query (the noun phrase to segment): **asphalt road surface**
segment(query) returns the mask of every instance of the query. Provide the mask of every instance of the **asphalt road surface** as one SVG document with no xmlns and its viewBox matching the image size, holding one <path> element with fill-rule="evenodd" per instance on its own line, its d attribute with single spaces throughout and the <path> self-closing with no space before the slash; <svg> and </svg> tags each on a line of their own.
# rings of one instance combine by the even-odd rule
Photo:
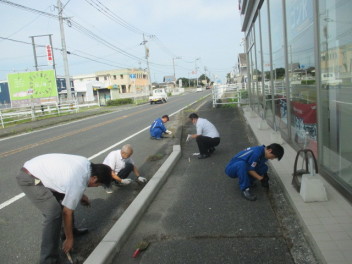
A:
<svg viewBox="0 0 352 264">
<path fill-rule="evenodd" d="M 198 93 L 192 93 L 184 95 L 171 97 L 167 103 L 154 105 L 143 105 L 61 125 L 22 135 L 0 140 L 0 259 L 0 263 L 22 264 L 37 263 L 40 249 L 42 215 L 22 193 L 16 182 L 15 177 L 25 161 L 42 154 L 51 153 L 63 153 L 81 155 L 87 157 L 93 162 L 100 163 L 108 153 L 110 149 L 116 149 L 127 143 L 132 144 L 135 151 L 133 157 L 143 176 L 150 178 L 172 150 L 172 145 L 178 140 L 172 139 L 155 143 L 151 146 L 147 127 L 157 118 L 165 114 L 171 115 L 186 106 L 209 94 L 209 90 Z M 78 207 L 75 214 L 77 227 L 88 227 L 90 230 L 89 234 L 76 239 L 74 251 L 76 256 L 83 261 L 94 248 L 127 207 L 143 186 L 134 182 L 130 185 L 125 187 L 114 187 L 114 193 L 108 194 L 101 188 L 89 188 L 86 193 L 91 200 L 92 204 L 90 208 Z M 167 123 L 167 127 L 175 132 L 179 129 L 179 123 L 176 116 Z"/>
</svg>

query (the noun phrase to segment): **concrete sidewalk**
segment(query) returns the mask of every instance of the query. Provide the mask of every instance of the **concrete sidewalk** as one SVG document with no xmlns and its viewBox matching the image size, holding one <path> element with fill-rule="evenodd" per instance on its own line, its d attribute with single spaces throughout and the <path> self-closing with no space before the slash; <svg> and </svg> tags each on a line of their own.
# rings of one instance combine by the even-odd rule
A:
<svg viewBox="0 0 352 264">
<path fill-rule="evenodd" d="M 272 166 L 279 177 L 279 182 L 285 194 L 296 213 L 309 242 L 322 263 L 335 264 L 348 264 L 352 263 L 352 205 L 323 178 L 318 174 L 315 176 L 324 183 L 329 201 L 323 202 L 315 202 L 305 203 L 299 193 L 293 187 L 291 183 L 295 157 L 297 152 L 290 146 L 286 142 L 282 142 L 285 149 L 285 158 L 279 162 L 273 160 Z M 266 145 L 272 141 L 280 141 L 278 134 L 266 126 L 262 126 L 262 121 L 260 117 L 254 113 L 248 107 L 244 109 L 244 116 L 259 142 Z"/>
<path fill-rule="evenodd" d="M 195 140 L 185 144 L 185 134 L 194 133 L 195 127 L 186 119 L 190 113 L 184 112 L 183 137 L 181 142 L 182 156 L 176 163 L 165 183 L 150 204 L 144 204 L 142 209 L 147 211 L 135 219 L 123 218 L 126 225 L 132 220 L 139 222 L 135 228 L 129 226 L 128 235 L 120 245 L 113 232 L 122 233 L 123 225 L 115 225 L 113 230 L 105 237 L 105 242 L 112 241 L 110 245 L 98 247 L 84 263 L 154 263 L 305 263 L 323 263 L 317 259 L 304 235 L 304 230 L 299 224 L 299 219 L 287 199 L 275 171 L 271 168 L 271 187 L 268 193 L 259 184 L 255 191 L 258 198 L 257 202 L 250 202 L 242 198 L 236 180 L 227 177 L 224 172 L 224 168 L 233 155 L 246 147 L 259 144 L 243 116 L 239 108 L 224 108 L 214 109 L 209 102 L 197 111 L 200 116 L 208 119 L 215 124 L 221 135 L 221 142 L 212 156 L 207 159 L 199 160 L 192 154 L 198 151 Z M 150 242 L 149 247 L 136 258 L 131 257 L 138 243 L 143 240 Z M 110 255 L 105 255 L 107 248 Z"/>
</svg>

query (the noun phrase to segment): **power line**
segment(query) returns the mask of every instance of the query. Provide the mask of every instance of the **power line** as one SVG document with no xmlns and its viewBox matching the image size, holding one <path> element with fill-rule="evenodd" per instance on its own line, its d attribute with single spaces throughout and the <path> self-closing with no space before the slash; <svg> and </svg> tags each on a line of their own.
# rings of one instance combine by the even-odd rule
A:
<svg viewBox="0 0 352 264">
<path fill-rule="evenodd" d="M 85 34 L 96 41 L 104 45 L 109 48 L 114 50 L 121 54 L 135 60 L 141 61 L 139 60 L 144 60 L 145 59 L 141 58 L 129 53 L 114 45 L 102 38 L 83 26 L 76 22 L 71 19 L 70 21 L 71 25 L 71 27 L 75 29 L 80 32 Z"/>
<path fill-rule="evenodd" d="M 52 18 L 54 18 L 58 19 L 59 17 L 56 15 L 55 15 L 42 11 L 28 7 L 15 3 L 8 1 L 4 0 L 0 0 L 0 3 L 11 5 L 27 11 L 33 12 L 41 15 L 48 16 Z"/>
<path fill-rule="evenodd" d="M 89 56 L 93 57 L 94 58 L 90 58 L 86 56 L 81 55 L 74 52 L 67 51 L 67 54 L 83 58 L 87 60 L 88 60 L 109 66 L 117 67 L 119 68 L 123 68 L 123 66 L 115 64 L 112 64 L 111 61 L 107 60 L 104 60 L 108 62 L 100 61 L 105 59 L 103 59 L 87 53 L 85 53 Z M 7 37 L 1 37 L 0 35 L 0 39 L 14 42 L 29 45 L 34 45 L 30 42 L 12 39 Z M 34 43 L 35 47 L 41 47 L 46 48 L 46 45 L 36 44 L 35 45 Z M 51 49 L 56 50 L 62 52 L 63 50 L 59 48 L 53 48 Z M 82 52 L 81 50 L 80 52 Z"/>
<path fill-rule="evenodd" d="M 72 19 L 65 18 L 69 26 L 94 40 L 115 51 L 129 58 L 134 60 L 146 62 L 145 58 L 141 58 L 129 53 L 107 41 L 83 26 L 76 22 Z M 84 0 L 91 5 L 100 12 L 103 13 L 111 19 L 127 29 L 139 34 L 143 33 L 143 31 L 131 25 L 126 21 L 121 18 L 112 12 L 109 8 L 104 5 L 98 0 Z M 38 10 L 18 4 L 8 1 L 4 0 L 0 0 L 0 3 L 11 5 L 24 10 L 46 16 L 51 18 L 58 19 L 59 16 Z M 164 52 L 174 57 L 175 56 L 155 35 L 149 35 L 154 37 L 159 43 L 159 45 Z M 24 44 L 32 45 L 32 43 L 1 37 L 1 39 L 12 41 Z M 149 63 L 155 67 L 159 66 L 164 67 L 171 67 L 170 65 L 160 64 L 153 62 Z M 46 47 L 43 45 L 37 45 L 35 46 L 42 47 Z M 62 49 L 55 48 L 55 50 L 59 50 L 62 51 Z M 70 53 L 73 55 L 80 56 L 77 54 Z M 89 59 L 89 58 L 82 56 L 82 58 Z M 96 62 L 101 63 L 103 62 L 96 61 Z M 90 60 L 95 61 L 94 59 Z"/>
<path fill-rule="evenodd" d="M 104 15 L 120 25 L 125 28 L 135 33 L 139 34 L 143 34 L 144 32 L 136 27 L 130 24 L 126 21 L 117 15 L 113 12 L 111 10 L 98 0 L 85 0 L 86 2 L 98 11 Z"/>
</svg>

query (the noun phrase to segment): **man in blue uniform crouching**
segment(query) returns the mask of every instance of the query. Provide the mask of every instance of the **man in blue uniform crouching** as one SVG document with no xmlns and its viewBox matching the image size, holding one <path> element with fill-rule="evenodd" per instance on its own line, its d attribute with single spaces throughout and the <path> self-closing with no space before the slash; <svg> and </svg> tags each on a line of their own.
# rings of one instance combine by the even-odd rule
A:
<svg viewBox="0 0 352 264">
<path fill-rule="evenodd" d="M 260 146 L 250 147 L 238 153 L 232 158 L 228 164 L 225 169 L 225 173 L 230 177 L 239 179 L 239 186 L 243 197 L 248 200 L 252 201 L 256 201 L 256 196 L 252 194 L 250 188 L 254 185 L 254 181 L 257 180 L 261 181 L 261 185 L 266 188 L 270 187 L 269 186 L 269 178 L 267 172 L 269 167 L 266 165 L 266 161 L 276 159 L 281 160 L 284 154 L 284 150 L 282 146 L 276 143 L 273 143 L 265 147 L 264 145 Z"/>
<path fill-rule="evenodd" d="M 164 124 L 169 121 L 169 116 L 167 115 L 163 115 L 162 117 L 157 119 L 151 124 L 150 129 L 150 133 L 151 139 L 155 139 L 159 140 L 163 138 L 163 133 L 167 134 L 171 134 L 171 131 L 167 130 Z"/>
</svg>

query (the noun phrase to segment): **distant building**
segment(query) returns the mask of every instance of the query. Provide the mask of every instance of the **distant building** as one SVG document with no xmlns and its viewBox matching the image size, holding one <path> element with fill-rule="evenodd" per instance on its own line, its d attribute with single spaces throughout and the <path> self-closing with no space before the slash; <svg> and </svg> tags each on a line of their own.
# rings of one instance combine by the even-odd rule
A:
<svg viewBox="0 0 352 264">
<path fill-rule="evenodd" d="M 236 80 L 237 78 L 237 83 L 241 83 L 243 88 L 244 88 L 246 83 L 247 83 L 247 76 L 248 72 L 247 67 L 247 60 L 246 53 L 240 53 L 238 56 L 238 61 L 237 66 L 238 74 Z"/>
<path fill-rule="evenodd" d="M 171 75 L 172 76 L 164 76 L 163 78 L 163 82 L 166 83 L 171 83 L 171 82 L 175 83 L 176 81 L 175 76 Z"/>
<path fill-rule="evenodd" d="M 79 75 L 73 77 L 74 81 L 74 85 L 77 93 L 77 98 L 80 99 L 80 97 L 85 98 L 85 100 L 90 101 L 93 97 L 103 105 L 105 105 L 108 100 L 112 100 L 120 98 L 143 96 L 149 95 L 149 82 L 148 73 L 142 69 L 117 69 L 113 70 L 99 71 L 91 74 Z"/>
<path fill-rule="evenodd" d="M 10 104 L 10 97 L 9 92 L 8 85 L 7 81 L 0 81 L 0 108 L 2 107 L 9 106 Z"/>
</svg>

